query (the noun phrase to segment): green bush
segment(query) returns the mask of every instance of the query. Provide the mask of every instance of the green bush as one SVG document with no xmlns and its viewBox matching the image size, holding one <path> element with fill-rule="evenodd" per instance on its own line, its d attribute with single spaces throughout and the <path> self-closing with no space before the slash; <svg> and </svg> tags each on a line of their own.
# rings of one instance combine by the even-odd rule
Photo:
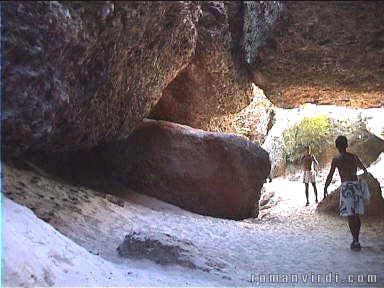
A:
<svg viewBox="0 0 384 288">
<path fill-rule="evenodd" d="M 329 118 L 326 116 L 320 115 L 322 116 L 306 117 L 293 127 L 288 129 L 283 132 L 283 138 L 284 144 L 283 151 L 286 165 L 297 164 L 304 150 L 305 146 L 310 146 L 313 153 L 320 162 L 323 155 L 330 143 L 332 135 L 331 130 L 331 124 Z"/>
</svg>

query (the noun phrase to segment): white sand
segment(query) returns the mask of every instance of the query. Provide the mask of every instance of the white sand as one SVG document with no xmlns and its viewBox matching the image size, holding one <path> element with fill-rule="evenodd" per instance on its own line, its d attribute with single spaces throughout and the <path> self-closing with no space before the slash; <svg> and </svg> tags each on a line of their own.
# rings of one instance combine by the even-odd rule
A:
<svg viewBox="0 0 384 288">
<path fill-rule="evenodd" d="M 265 185 L 267 191 L 276 191 L 276 197 L 282 198 L 278 205 L 268 210 L 263 219 L 248 219 L 241 221 L 224 220 L 195 214 L 146 196 L 133 194 L 126 197 L 123 208 L 87 189 L 73 187 L 47 179 L 42 179 L 36 184 L 29 184 L 32 177 L 36 176 L 31 171 L 16 178 L 29 185 L 24 192 L 26 197 L 25 204 L 42 214 L 38 209 L 53 211 L 54 215 L 51 222 L 56 229 L 39 219 L 27 208 L 4 197 L 3 241 L 5 286 L 191 286 L 285 286 L 353 286 L 384 287 L 384 223 L 363 224 L 361 238 L 362 252 L 352 252 L 349 248 L 351 237 L 344 219 L 319 216 L 314 213 L 315 206 L 311 189 L 311 206 L 305 207 L 304 187 L 300 180 L 294 181 L 278 178 Z M 147 237 L 180 247 L 187 251 L 185 257 L 196 265 L 196 270 L 176 265 L 159 265 L 147 260 L 120 258 L 115 249 L 123 241 L 125 234 L 135 231 Z M 337 283 L 324 283 L 324 276 L 330 272 L 337 273 L 340 281 L 345 280 L 348 274 L 377 274 L 377 284 Z M 259 276 L 266 274 L 298 274 L 299 283 L 257 283 Z M 320 274 L 321 283 L 309 283 L 312 274 L 316 278 Z M 76 195 L 77 201 L 62 201 L 72 195 Z M 52 198 L 39 199 L 38 192 Z M 318 185 L 319 191 L 322 196 L 322 186 Z M 23 197 L 15 196 L 20 202 Z M 251 282 L 253 273 L 255 282 Z M 333 281 L 336 274 L 332 274 Z"/>
</svg>

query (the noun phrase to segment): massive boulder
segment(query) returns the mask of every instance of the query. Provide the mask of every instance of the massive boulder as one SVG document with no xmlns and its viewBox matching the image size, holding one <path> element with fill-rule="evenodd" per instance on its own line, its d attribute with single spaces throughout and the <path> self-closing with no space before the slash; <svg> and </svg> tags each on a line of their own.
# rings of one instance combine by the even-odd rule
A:
<svg viewBox="0 0 384 288">
<path fill-rule="evenodd" d="M 384 108 L 383 107 L 381 108 L 377 108 L 367 109 L 363 112 L 363 116 L 366 120 L 367 121 L 366 125 L 368 130 L 373 134 L 379 138 L 383 140 L 384 140 L 384 121 L 382 121 L 382 116 L 384 112 Z"/>
<path fill-rule="evenodd" d="M 354 135 L 350 138 L 349 143 L 349 151 L 353 153 L 357 154 L 362 161 L 367 167 L 374 162 L 379 158 L 380 154 L 384 152 L 384 140 L 371 133 L 367 130 L 363 130 L 359 135 Z"/>
<path fill-rule="evenodd" d="M 369 204 L 365 208 L 365 217 L 374 218 L 384 218 L 384 201 L 381 189 L 380 184 L 372 174 L 363 174 L 358 176 L 359 180 L 367 183 L 369 188 L 370 193 L 370 197 Z M 340 186 L 339 188 L 333 191 L 324 199 L 319 203 L 316 212 L 337 216 L 339 211 L 339 200 L 340 202 L 339 193 Z"/>
<path fill-rule="evenodd" d="M 113 143 L 104 148 L 104 157 L 114 162 L 110 171 L 115 175 L 119 175 L 124 183 L 134 190 L 153 196 L 191 211 L 206 215 L 234 219 L 239 219 L 254 216 L 260 196 L 260 190 L 270 170 L 270 164 L 268 154 L 259 146 L 233 134 L 224 134 L 208 132 L 169 122 L 148 120 L 124 141 L 117 143 Z"/>
<path fill-rule="evenodd" d="M 111 161 L 111 174 L 119 176 L 125 185 L 134 190 L 153 196 L 191 211 L 205 215 L 234 219 L 239 219 L 254 216 L 260 196 L 260 190 L 270 171 L 270 163 L 268 154 L 260 146 L 234 134 L 224 134 L 208 132 L 169 122 L 148 120 L 124 141 L 110 144 L 99 150 L 106 162 Z"/>
<path fill-rule="evenodd" d="M 266 32 L 270 30 L 278 17 L 281 5 L 278 1 L 259 3 L 236 1 L 232 2 L 212 1 L 202 1 L 202 7 L 203 15 L 200 19 L 198 25 L 198 37 L 196 51 L 191 62 L 163 92 L 163 96 L 152 113 L 153 118 L 176 122 L 198 128 L 207 128 L 207 124 L 212 117 L 238 112 L 248 104 L 253 96 L 252 85 L 246 65 L 253 57 L 259 46 L 263 45 Z"/>
<path fill-rule="evenodd" d="M 264 46 L 259 48 L 251 69 L 255 75 L 254 80 L 256 85 L 260 86 L 275 105 L 286 108 L 296 107 L 307 102 L 323 104 L 332 104 L 364 108 L 371 107 L 381 107 L 384 103 L 384 80 L 382 66 L 384 59 L 384 22 L 382 18 L 384 11 L 384 3 L 380 1 L 316 1 L 312 2 L 302 1 L 286 1 L 284 5 L 284 11 L 273 31 L 266 36 Z"/>
<path fill-rule="evenodd" d="M 91 149 L 54 153 L 34 153 L 24 157 L 17 165 L 32 165 L 59 177 L 66 182 L 100 191 L 121 195 L 130 191 L 135 191 L 152 196 L 190 211 L 205 215 L 233 219 L 241 219 L 257 215 L 260 191 L 270 171 L 270 162 L 268 153 L 257 144 L 250 142 L 244 137 L 233 134 L 209 132 L 166 121 L 145 120 L 127 139 L 95 147 Z"/>
<path fill-rule="evenodd" d="M 6 83 L 4 91 L 2 118 L 4 122 L 6 152 L 18 153 L 29 149 L 50 151 L 85 147 L 126 137 L 150 112 L 161 96 L 163 90 L 188 64 L 195 49 L 197 36 L 196 24 L 201 11 L 198 3 L 186 1 L 146 2 L 118 1 L 114 2 L 48 1 L 12 1 L 3 4 L 5 21 L 4 33 L 1 34 L 4 48 L 4 78 Z"/>
</svg>

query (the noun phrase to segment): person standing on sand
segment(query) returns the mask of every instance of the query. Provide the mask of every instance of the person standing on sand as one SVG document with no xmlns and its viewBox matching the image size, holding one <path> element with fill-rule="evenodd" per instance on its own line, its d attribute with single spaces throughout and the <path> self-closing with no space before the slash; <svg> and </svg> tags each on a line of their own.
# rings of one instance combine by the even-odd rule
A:
<svg viewBox="0 0 384 288">
<path fill-rule="evenodd" d="M 340 207 L 339 205 L 340 215 L 348 217 L 348 222 L 351 233 L 353 237 L 353 240 L 350 246 L 351 250 L 359 251 L 361 250 L 361 246 L 359 242 L 359 235 L 361 224 L 359 214 L 364 214 L 364 199 L 367 199 L 369 191 L 367 185 L 358 181 L 357 174 L 357 167 L 363 169 L 364 173 L 368 172 L 357 155 L 347 152 L 346 149 L 348 146 L 347 138 L 344 136 L 338 136 L 334 143 L 340 154 L 340 155 L 332 159 L 331 167 L 325 183 L 324 192 L 324 197 L 328 196 L 327 189 L 330 184 L 336 167 L 338 169 L 341 180 L 340 197 Z"/>
<path fill-rule="evenodd" d="M 305 149 L 305 153 L 301 158 L 301 162 L 303 166 L 303 182 L 305 185 L 306 205 L 307 207 L 309 204 L 309 200 L 308 196 L 309 192 L 308 193 L 309 187 L 309 182 L 311 182 L 314 190 L 315 198 L 316 203 L 318 203 L 317 190 L 315 176 L 315 172 L 313 168 L 312 170 L 312 167 L 316 167 L 318 165 L 318 161 L 316 160 L 315 156 L 310 153 L 310 147 L 306 145 Z"/>
</svg>

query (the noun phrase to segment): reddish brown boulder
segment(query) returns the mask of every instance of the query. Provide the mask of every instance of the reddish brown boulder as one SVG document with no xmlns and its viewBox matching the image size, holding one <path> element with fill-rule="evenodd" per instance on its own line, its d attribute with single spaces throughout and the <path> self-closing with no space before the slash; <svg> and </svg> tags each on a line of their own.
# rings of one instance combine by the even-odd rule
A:
<svg viewBox="0 0 384 288">
<path fill-rule="evenodd" d="M 358 175 L 359 180 L 364 181 L 368 184 L 370 193 L 370 200 L 368 205 L 366 205 L 364 217 L 375 218 L 384 218 L 384 201 L 381 189 L 380 184 L 370 173 L 366 175 Z M 320 202 L 316 210 L 317 212 L 332 215 L 338 215 L 339 209 L 339 188 L 330 193 L 327 197 Z"/>
<path fill-rule="evenodd" d="M 186 1 L 112 1 L 10 1 L 3 4 L 5 23 L 4 31 L 1 35 L 4 49 L 4 78 L 6 83 L 4 93 L 2 118 L 4 122 L 6 152 L 17 153 L 28 149 L 50 151 L 88 147 L 126 137 L 147 115 L 160 98 L 163 90 L 189 62 L 195 49 L 197 36 L 196 24 L 201 10 L 198 3 Z"/>
<path fill-rule="evenodd" d="M 207 132 L 182 125 L 169 122 L 148 120 L 131 135 L 126 140 L 108 145 L 99 150 L 112 176 L 117 176 L 130 188 L 138 192 L 150 195 L 188 210 L 205 215 L 234 219 L 240 219 L 255 216 L 256 210 L 260 196 L 260 190 L 270 170 L 270 163 L 268 153 L 259 146 L 238 135 Z"/>
<path fill-rule="evenodd" d="M 72 184 L 91 188 L 100 192 L 120 195 L 126 191 L 134 191 L 152 196 L 190 211 L 210 216 L 234 219 L 240 219 L 257 216 L 260 191 L 270 171 L 270 162 L 268 153 L 257 144 L 250 142 L 246 138 L 233 134 L 209 132 L 174 123 L 163 121 L 145 120 L 127 139 L 95 147 L 91 149 L 54 153 L 33 153 L 25 156 L 18 165 L 24 166 L 24 160 L 43 170 Z"/>
</svg>

